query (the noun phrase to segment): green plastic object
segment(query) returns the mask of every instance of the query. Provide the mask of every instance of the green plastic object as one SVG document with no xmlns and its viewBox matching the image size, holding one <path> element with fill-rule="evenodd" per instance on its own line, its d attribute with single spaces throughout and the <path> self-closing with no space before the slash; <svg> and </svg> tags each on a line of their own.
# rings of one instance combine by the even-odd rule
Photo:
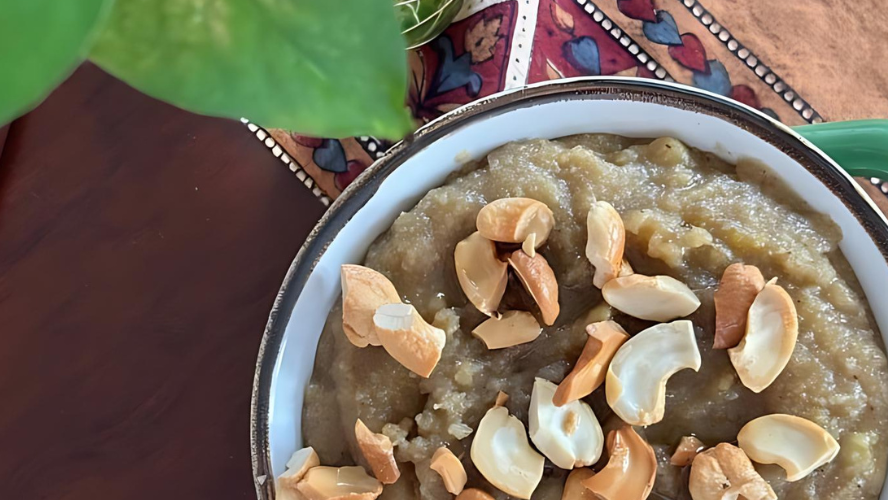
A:
<svg viewBox="0 0 888 500">
<path fill-rule="evenodd" d="M 851 175 L 863 177 L 875 177 L 888 181 L 888 120 L 872 120 L 833 122 L 794 127 L 793 129 L 827 154 Z"/>
</svg>

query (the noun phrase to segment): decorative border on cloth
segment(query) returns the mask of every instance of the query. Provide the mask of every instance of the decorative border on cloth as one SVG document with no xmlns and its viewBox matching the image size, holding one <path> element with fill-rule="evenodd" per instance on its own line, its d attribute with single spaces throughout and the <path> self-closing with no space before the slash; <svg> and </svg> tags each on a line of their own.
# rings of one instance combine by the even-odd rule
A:
<svg viewBox="0 0 888 500">
<path fill-rule="evenodd" d="M 372 159 L 376 160 L 383 157 L 386 151 L 391 144 L 387 144 L 371 136 L 361 136 L 355 138 Z"/>
<path fill-rule="evenodd" d="M 877 187 L 878 187 L 881 192 L 888 196 L 888 180 L 883 181 L 883 180 L 874 177 L 870 178 L 870 182 Z"/>
<path fill-rule="evenodd" d="M 665 68 L 658 62 L 627 34 L 598 7 L 590 0 L 575 0 L 591 18 L 624 47 L 658 79 L 673 82 L 675 81 Z"/>
<path fill-rule="evenodd" d="M 268 148 L 271 153 L 285 164 L 311 193 L 317 197 L 323 205 L 329 207 L 331 203 L 331 199 L 317 186 L 313 178 L 293 160 L 289 156 L 284 150 L 270 135 L 266 130 L 245 118 L 241 118 L 241 121 L 252 134 Z M 380 151 L 379 158 L 383 153 L 379 147 L 378 141 L 372 138 L 365 141 L 361 138 L 361 144 L 369 151 L 370 144 L 374 144 Z M 375 156 L 373 152 L 370 156 Z"/>
<path fill-rule="evenodd" d="M 709 32 L 714 36 L 732 53 L 739 59 L 761 80 L 767 84 L 770 88 L 784 99 L 802 118 L 810 123 L 820 123 L 824 120 L 819 113 L 815 110 L 790 86 L 767 66 L 750 50 L 733 37 L 698 0 L 679 0 L 703 26 L 707 27 Z"/>
</svg>

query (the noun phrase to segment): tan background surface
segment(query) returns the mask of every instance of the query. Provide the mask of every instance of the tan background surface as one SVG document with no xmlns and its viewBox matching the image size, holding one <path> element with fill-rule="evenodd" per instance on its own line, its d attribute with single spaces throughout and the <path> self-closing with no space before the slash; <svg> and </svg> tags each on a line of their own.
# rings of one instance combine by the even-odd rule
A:
<svg viewBox="0 0 888 500">
<path fill-rule="evenodd" d="M 728 29 L 806 98 L 825 119 L 830 121 L 866 118 L 888 118 L 888 0 L 708 0 L 704 4 Z"/>
</svg>

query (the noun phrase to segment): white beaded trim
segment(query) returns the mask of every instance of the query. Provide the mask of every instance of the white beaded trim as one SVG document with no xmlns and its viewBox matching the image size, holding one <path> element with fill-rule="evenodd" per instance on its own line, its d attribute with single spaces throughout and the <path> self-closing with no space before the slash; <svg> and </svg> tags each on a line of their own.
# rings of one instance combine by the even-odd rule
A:
<svg viewBox="0 0 888 500">
<path fill-rule="evenodd" d="M 730 34 L 698 0 L 682 0 L 683 5 L 723 44 L 739 59 L 744 62 L 755 74 L 761 80 L 769 86 L 789 104 L 804 119 L 810 123 L 819 123 L 823 121 L 822 117 L 786 83 L 779 77 L 746 47 L 745 47 Z"/>
<path fill-rule="evenodd" d="M 659 79 L 670 82 L 675 81 L 664 67 L 662 66 L 648 53 L 627 34 L 620 29 L 605 13 L 590 0 L 575 0 L 591 18 L 632 54 L 635 58 Z"/>
<path fill-rule="evenodd" d="M 311 193 L 317 197 L 324 206 L 329 206 L 331 203 L 331 199 L 323 193 L 312 178 L 307 172 L 285 153 L 283 149 L 270 135 L 266 130 L 251 122 L 245 118 L 241 118 L 241 121 L 251 133 L 269 149 L 273 155 L 282 161 L 311 192 Z M 367 138 L 375 141 L 375 139 Z"/>
</svg>

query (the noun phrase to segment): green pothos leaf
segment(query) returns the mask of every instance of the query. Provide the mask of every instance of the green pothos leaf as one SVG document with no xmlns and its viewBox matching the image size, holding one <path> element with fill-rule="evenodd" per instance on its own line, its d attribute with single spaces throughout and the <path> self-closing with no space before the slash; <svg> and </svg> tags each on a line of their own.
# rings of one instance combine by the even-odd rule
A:
<svg viewBox="0 0 888 500">
<path fill-rule="evenodd" d="M 197 113 L 235 118 L 246 117 L 266 127 L 284 128 L 315 136 L 376 135 L 398 139 L 413 127 L 405 105 L 407 56 L 390 0 L 117 0 L 106 25 L 91 53 L 91 58 L 106 70 L 148 94 Z"/>
<path fill-rule="evenodd" d="M 8 0 L 0 2 L 0 125 L 5 124 L 35 106 L 81 62 L 91 41 L 94 30 L 107 12 L 110 1 L 102 0 Z"/>
</svg>

